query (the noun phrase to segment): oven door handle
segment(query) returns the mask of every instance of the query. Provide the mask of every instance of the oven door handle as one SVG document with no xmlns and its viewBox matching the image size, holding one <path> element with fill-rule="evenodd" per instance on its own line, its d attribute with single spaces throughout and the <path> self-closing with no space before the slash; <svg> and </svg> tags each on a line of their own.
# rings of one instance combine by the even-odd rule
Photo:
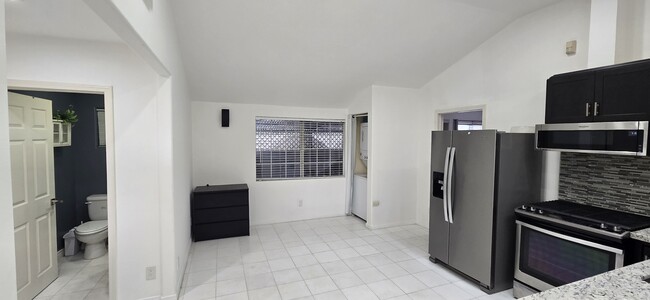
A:
<svg viewBox="0 0 650 300">
<path fill-rule="evenodd" d="M 614 233 L 597 229 L 582 225 L 543 215 L 533 213 L 526 211 L 517 211 L 517 213 L 531 218 L 547 222 L 553 224 L 558 224 L 576 228 L 585 231 L 599 235 L 610 237 L 620 240 L 629 237 L 630 233 L 628 232 L 618 233 Z"/>
<path fill-rule="evenodd" d="M 530 229 L 561 239 L 598 249 L 616 254 L 623 255 L 623 250 L 596 243 L 589 241 L 566 235 L 555 232 L 526 223 L 518 220 L 516 220 L 516 224 L 517 224 Z M 618 266 L 618 260 L 617 262 L 617 268 Z M 622 261 L 621 264 L 622 267 Z"/>
</svg>

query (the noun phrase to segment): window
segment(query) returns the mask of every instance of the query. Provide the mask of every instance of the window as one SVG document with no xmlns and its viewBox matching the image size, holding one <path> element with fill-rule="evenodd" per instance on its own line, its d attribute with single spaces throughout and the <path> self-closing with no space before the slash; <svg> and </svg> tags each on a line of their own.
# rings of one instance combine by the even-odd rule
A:
<svg viewBox="0 0 650 300">
<path fill-rule="evenodd" d="M 96 108 L 95 111 L 96 111 L 97 131 L 97 145 L 100 147 L 105 147 L 106 145 L 105 132 L 105 110 L 102 108 Z"/>
<path fill-rule="evenodd" d="M 458 119 L 457 130 L 461 131 L 474 130 L 483 130 L 482 126 L 481 121 L 465 121 L 459 120 Z"/>
<path fill-rule="evenodd" d="M 483 108 L 478 110 L 453 112 L 443 113 L 439 114 L 443 131 L 444 130 L 456 130 L 460 131 L 473 130 L 483 130 Z"/>
<path fill-rule="evenodd" d="M 305 120 L 271 119 L 257 118 L 256 123 L 256 180 L 292 179 L 343 176 L 343 147 L 344 121 L 319 121 Z"/>
</svg>

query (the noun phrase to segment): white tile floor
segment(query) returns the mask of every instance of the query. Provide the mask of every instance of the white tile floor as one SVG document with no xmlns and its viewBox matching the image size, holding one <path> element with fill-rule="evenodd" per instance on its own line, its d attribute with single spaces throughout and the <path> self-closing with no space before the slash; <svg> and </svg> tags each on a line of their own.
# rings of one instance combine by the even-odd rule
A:
<svg viewBox="0 0 650 300">
<path fill-rule="evenodd" d="M 438 265 L 431 263 L 428 259 L 428 229 L 415 225 L 394 227 L 380 230 L 368 230 L 360 219 L 353 217 L 339 217 L 252 227 L 250 236 L 199 242 L 194 244 L 188 265 L 181 294 L 183 300 L 206 299 L 351 299 L 357 300 L 370 299 L 492 299 L 513 300 L 512 290 L 490 295 L 485 294 L 474 284 Z"/>
<path fill-rule="evenodd" d="M 53 282 L 34 299 L 40 300 L 77 300 L 81 299 L 98 300 L 108 299 L 108 254 L 93 260 L 84 260 L 82 251 L 75 256 L 59 258 L 59 277 Z"/>
</svg>

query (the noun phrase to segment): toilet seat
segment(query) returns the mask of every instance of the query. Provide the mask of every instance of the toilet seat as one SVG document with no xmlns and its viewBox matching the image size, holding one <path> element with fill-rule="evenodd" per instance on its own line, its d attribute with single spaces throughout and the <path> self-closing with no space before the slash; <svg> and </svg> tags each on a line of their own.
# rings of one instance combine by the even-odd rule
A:
<svg viewBox="0 0 650 300">
<path fill-rule="evenodd" d="M 88 235 L 98 233 L 102 231 L 107 230 L 108 227 L 107 220 L 98 220 L 96 221 L 90 221 L 82 224 L 76 227 L 75 230 L 76 234 L 83 235 Z"/>
</svg>

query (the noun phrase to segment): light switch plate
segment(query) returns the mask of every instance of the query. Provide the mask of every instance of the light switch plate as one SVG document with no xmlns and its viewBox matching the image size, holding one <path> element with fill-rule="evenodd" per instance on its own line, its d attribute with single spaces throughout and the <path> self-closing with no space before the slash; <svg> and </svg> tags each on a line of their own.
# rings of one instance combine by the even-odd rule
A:
<svg viewBox="0 0 650 300">
<path fill-rule="evenodd" d="M 146 280 L 155 280 L 156 278 L 156 268 L 155 266 L 151 266 L 146 268 Z"/>
<path fill-rule="evenodd" d="M 577 41 L 575 40 L 571 40 L 573 41 L 568 41 L 566 44 L 566 52 L 564 52 L 568 55 L 575 55 L 577 51 Z"/>
</svg>

